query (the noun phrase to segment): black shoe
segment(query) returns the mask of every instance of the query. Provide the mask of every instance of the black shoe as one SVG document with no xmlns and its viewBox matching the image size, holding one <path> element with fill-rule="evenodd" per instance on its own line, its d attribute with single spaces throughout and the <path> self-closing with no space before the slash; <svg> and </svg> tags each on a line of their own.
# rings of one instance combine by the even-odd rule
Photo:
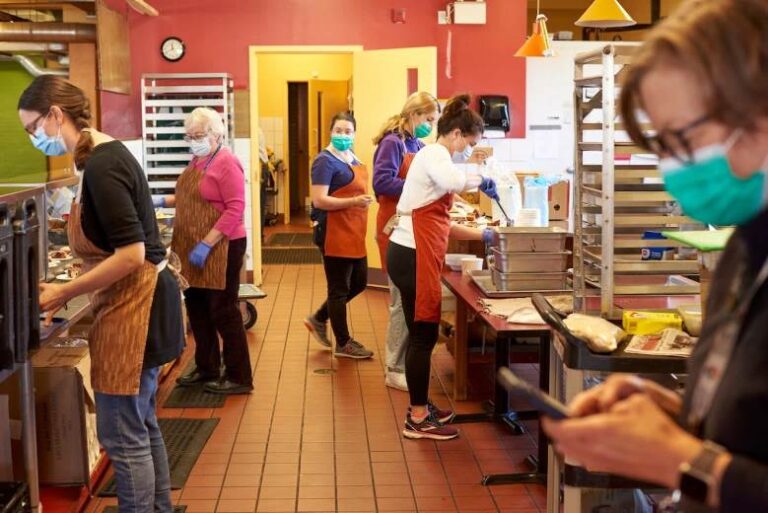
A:
<svg viewBox="0 0 768 513">
<path fill-rule="evenodd" d="M 253 389 L 252 385 L 239 384 L 225 379 L 220 381 L 213 381 L 205 384 L 204 389 L 206 392 L 226 395 L 235 395 L 250 394 Z"/>
<path fill-rule="evenodd" d="M 196 369 L 188 374 L 180 377 L 175 381 L 179 386 L 186 387 L 194 386 L 195 385 L 210 382 L 216 380 L 218 376 L 210 374 L 202 373 Z"/>
</svg>

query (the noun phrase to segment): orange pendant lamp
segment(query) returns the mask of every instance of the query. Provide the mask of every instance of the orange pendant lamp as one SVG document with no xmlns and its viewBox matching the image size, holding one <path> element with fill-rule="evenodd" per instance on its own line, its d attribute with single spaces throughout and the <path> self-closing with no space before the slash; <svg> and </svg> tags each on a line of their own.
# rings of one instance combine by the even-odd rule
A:
<svg viewBox="0 0 768 513">
<path fill-rule="evenodd" d="M 636 25 L 636 22 L 617 0 L 595 0 L 583 14 L 576 23 L 577 26 L 604 29 L 609 28 L 618 28 Z"/>
<path fill-rule="evenodd" d="M 547 17 L 540 13 L 540 9 L 539 0 L 537 0 L 537 15 L 532 27 L 532 34 L 524 43 L 515 54 L 515 57 L 550 57 L 555 55 L 550 46 L 549 36 L 546 25 Z"/>
</svg>

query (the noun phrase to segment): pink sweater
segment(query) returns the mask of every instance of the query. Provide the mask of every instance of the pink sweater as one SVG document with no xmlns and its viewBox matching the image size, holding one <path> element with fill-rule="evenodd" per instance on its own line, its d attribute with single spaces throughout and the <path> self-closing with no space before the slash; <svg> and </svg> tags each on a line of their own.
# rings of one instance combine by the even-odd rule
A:
<svg viewBox="0 0 768 513">
<path fill-rule="evenodd" d="M 200 192 L 203 198 L 222 213 L 214 227 L 231 240 L 241 239 L 247 236 L 244 223 L 245 195 L 245 178 L 243 168 L 238 158 L 226 147 L 222 147 L 207 169 L 200 185 Z M 198 168 L 202 169 L 209 157 L 192 160 Z"/>
</svg>

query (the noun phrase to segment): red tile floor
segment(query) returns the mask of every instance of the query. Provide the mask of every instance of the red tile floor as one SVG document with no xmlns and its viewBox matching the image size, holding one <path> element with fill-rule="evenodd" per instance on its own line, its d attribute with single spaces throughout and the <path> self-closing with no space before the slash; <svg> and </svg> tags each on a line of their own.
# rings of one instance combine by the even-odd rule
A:
<svg viewBox="0 0 768 513">
<path fill-rule="evenodd" d="M 221 419 L 183 490 L 174 491 L 175 503 L 187 505 L 187 513 L 374 512 L 498 512 L 537 513 L 545 510 L 545 487 L 538 485 L 506 485 L 486 487 L 479 484 L 482 473 L 522 471 L 524 458 L 535 450 L 533 435 L 513 436 L 501 426 L 490 424 L 461 424 L 461 438 L 446 442 L 404 440 L 400 433 L 408 402 L 407 394 L 384 387 L 383 367 L 387 317 L 387 292 L 368 290 L 350 304 L 350 321 L 354 337 L 376 352 L 370 361 L 336 360 L 310 338 L 301 320 L 324 300 L 325 284 L 322 266 L 267 266 L 263 287 L 269 298 L 258 302 L 259 321 L 248 335 L 256 386 L 252 395 L 228 398 L 223 409 L 160 410 L 159 416 L 197 418 L 217 417 Z M 443 343 L 436 351 L 431 396 L 440 405 L 450 404 L 446 391 L 451 389 L 451 357 Z M 97 513 L 116 500 L 93 498 L 85 511 Z M 161 388 L 159 404 L 163 404 L 182 363 Z M 479 401 L 456 403 L 457 412 L 479 411 Z M 188 347 L 184 360 L 191 358 L 193 347 Z"/>
</svg>

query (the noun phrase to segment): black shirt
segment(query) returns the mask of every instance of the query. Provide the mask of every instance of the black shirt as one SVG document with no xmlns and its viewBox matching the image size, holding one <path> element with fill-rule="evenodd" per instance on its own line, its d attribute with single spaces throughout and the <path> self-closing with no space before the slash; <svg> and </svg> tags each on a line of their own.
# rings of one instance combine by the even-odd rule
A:
<svg viewBox="0 0 768 513">
<path fill-rule="evenodd" d="M 82 220 L 83 230 L 87 238 L 95 245 L 106 252 L 113 253 L 116 248 L 140 242 L 145 242 L 146 259 L 155 264 L 163 260 L 166 252 L 160 237 L 148 184 L 142 168 L 127 148 L 119 141 L 112 141 L 97 146 L 86 162 L 83 178 L 82 205 Z"/>
</svg>

